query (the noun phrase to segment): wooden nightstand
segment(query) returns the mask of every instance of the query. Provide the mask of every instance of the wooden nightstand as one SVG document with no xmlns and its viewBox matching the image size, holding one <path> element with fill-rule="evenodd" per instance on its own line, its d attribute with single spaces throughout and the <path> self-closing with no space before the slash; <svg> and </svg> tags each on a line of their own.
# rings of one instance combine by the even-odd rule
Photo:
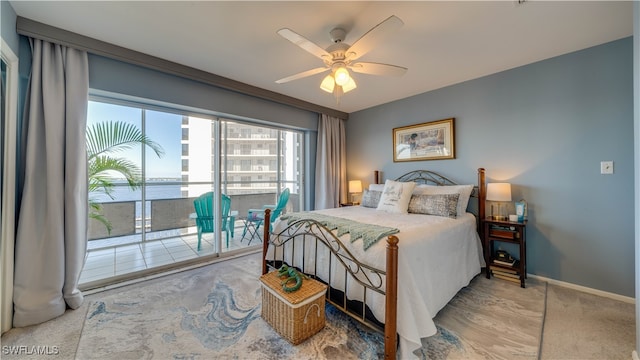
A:
<svg viewBox="0 0 640 360">
<path fill-rule="evenodd" d="M 488 218 L 483 220 L 483 238 L 484 254 L 486 265 L 486 277 L 490 278 L 492 273 L 496 277 L 515 282 L 519 282 L 521 287 L 525 289 L 526 269 L 526 229 L 527 219 L 522 222 L 500 221 Z M 495 241 L 516 244 L 519 246 L 519 260 L 512 266 L 498 264 L 494 263 L 495 257 L 493 245 Z"/>
</svg>

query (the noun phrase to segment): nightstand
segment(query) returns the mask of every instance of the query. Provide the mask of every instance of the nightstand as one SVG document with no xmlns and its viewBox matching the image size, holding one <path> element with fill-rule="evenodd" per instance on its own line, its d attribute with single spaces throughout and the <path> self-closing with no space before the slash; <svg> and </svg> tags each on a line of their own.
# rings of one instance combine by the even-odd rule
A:
<svg viewBox="0 0 640 360">
<path fill-rule="evenodd" d="M 483 238 L 484 256 L 486 264 L 486 277 L 490 278 L 492 274 L 498 278 L 518 283 L 525 289 L 526 269 L 526 229 L 527 219 L 522 222 L 500 221 L 488 218 L 483 220 Z M 499 264 L 495 263 L 496 257 L 494 251 L 494 242 L 500 242 L 517 244 L 519 247 L 519 259 L 512 265 Z"/>
</svg>

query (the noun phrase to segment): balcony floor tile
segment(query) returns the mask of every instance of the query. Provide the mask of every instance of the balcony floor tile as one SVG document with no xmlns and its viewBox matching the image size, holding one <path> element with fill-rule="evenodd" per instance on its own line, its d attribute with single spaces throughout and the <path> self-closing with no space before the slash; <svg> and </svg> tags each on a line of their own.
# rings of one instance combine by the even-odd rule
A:
<svg viewBox="0 0 640 360">
<path fill-rule="evenodd" d="M 118 238 L 89 242 L 95 246 L 89 248 L 86 257 L 85 265 L 80 278 L 80 284 L 96 281 L 104 281 L 116 276 L 180 262 L 214 254 L 214 239 L 212 234 L 205 234 L 202 239 L 201 249 L 197 252 L 197 235 L 192 233 L 171 238 L 166 238 L 155 240 L 148 240 L 143 243 L 133 244 L 129 241 L 123 241 Z M 229 238 L 229 247 L 227 247 L 225 233 L 222 233 L 222 253 L 234 249 L 247 248 L 248 241 L 240 242 L 242 229 L 235 229 L 235 238 Z M 97 249 L 99 241 L 101 246 L 114 246 L 111 248 Z M 257 245 L 255 241 L 250 245 Z"/>
</svg>

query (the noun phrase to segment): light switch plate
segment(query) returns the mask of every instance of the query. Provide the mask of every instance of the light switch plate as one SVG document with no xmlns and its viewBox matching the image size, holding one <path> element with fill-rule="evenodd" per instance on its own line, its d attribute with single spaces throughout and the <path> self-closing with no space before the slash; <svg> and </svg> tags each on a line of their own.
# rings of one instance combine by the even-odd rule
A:
<svg viewBox="0 0 640 360">
<path fill-rule="evenodd" d="M 614 169 L 613 166 L 613 161 L 602 161 L 601 164 L 601 174 L 613 174 Z"/>
</svg>

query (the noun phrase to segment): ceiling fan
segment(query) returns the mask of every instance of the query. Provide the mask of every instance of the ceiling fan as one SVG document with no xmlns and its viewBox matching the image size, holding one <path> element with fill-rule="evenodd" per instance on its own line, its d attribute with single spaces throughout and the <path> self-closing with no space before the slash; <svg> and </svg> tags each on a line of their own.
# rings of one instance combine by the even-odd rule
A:
<svg viewBox="0 0 640 360">
<path fill-rule="evenodd" d="M 402 76 L 408 69 L 394 65 L 370 62 L 355 62 L 362 56 L 374 48 L 376 44 L 389 36 L 403 25 L 402 20 L 393 15 L 371 29 L 352 45 L 344 43 L 346 32 L 343 28 L 335 28 L 329 32 L 333 44 L 324 49 L 290 29 L 284 28 L 277 31 L 278 34 L 320 59 L 324 62 L 324 66 L 312 69 L 277 80 L 276 83 L 280 84 L 325 72 L 332 71 L 322 81 L 320 88 L 326 92 L 333 93 L 338 101 L 341 95 L 356 88 L 355 80 L 351 77 L 349 70 L 358 73 L 377 75 Z"/>
</svg>

